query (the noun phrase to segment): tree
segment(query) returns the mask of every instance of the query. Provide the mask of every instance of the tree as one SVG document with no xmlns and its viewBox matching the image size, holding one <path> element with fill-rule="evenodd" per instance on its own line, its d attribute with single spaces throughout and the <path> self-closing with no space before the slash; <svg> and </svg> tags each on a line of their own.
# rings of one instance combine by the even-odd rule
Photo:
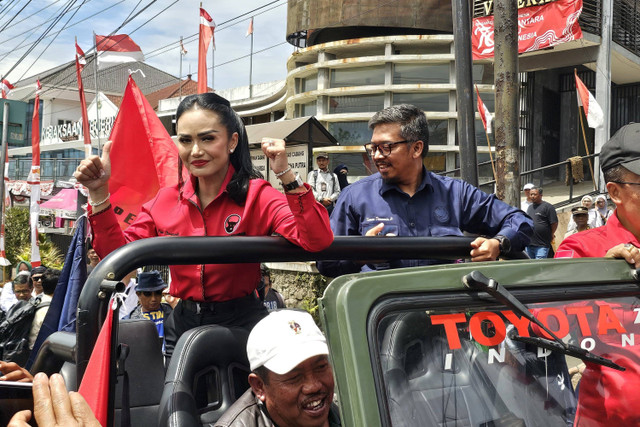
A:
<svg viewBox="0 0 640 427">
<path fill-rule="evenodd" d="M 29 210 L 21 207 L 14 207 L 6 209 L 5 226 L 5 251 L 8 259 L 12 265 L 16 265 L 20 261 L 30 261 L 31 249 L 29 217 Z M 63 264 L 64 260 L 63 254 L 51 241 L 45 234 L 39 234 L 39 242 L 41 261 L 44 266 L 55 268 L 61 268 Z"/>
</svg>

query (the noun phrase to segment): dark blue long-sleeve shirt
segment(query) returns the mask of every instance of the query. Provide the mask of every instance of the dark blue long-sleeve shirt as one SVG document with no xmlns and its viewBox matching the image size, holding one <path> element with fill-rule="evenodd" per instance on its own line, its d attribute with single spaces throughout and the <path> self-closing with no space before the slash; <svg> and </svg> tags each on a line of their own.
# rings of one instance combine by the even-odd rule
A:
<svg viewBox="0 0 640 427">
<path fill-rule="evenodd" d="M 463 231 L 491 237 L 498 235 L 506 236 L 510 240 L 513 251 L 522 251 L 529 242 L 533 229 L 533 222 L 524 212 L 501 201 L 493 195 L 489 195 L 462 180 L 436 175 L 423 168 L 423 179 L 416 193 L 411 197 L 402 191 L 395 185 L 385 183 L 378 173 L 357 181 L 343 190 L 331 215 L 331 227 L 335 236 L 364 235 L 371 228 L 381 223 L 386 224 L 381 234 L 392 234 L 398 236 L 463 236 Z M 351 261 L 318 261 L 318 268 L 322 274 L 332 277 L 360 271 L 359 267 Z M 391 268 L 427 265 L 442 262 L 434 260 L 404 260 L 374 266 L 374 268 Z M 371 264 L 362 267 L 363 271 L 371 269 Z"/>
</svg>

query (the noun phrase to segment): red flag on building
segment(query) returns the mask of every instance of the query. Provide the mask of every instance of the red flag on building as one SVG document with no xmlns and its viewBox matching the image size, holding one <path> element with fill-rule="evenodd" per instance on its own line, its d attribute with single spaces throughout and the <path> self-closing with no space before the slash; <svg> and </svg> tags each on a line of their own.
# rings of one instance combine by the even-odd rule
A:
<svg viewBox="0 0 640 427">
<path fill-rule="evenodd" d="M 31 265 L 35 267 L 41 265 L 38 235 L 38 225 L 40 210 L 40 137 L 39 110 L 39 96 L 41 89 L 41 85 L 38 79 L 36 85 L 36 94 L 32 119 L 32 163 L 31 170 L 27 178 L 27 182 L 30 186 L 31 193 L 30 200 L 30 217 L 31 239 Z"/>
<path fill-rule="evenodd" d="M 248 29 L 247 30 L 245 37 L 249 36 L 249 35 L 253 34 L 254 28 L 253 23 L 254 25 L 253 20 L 255 18 L 251 17 Z"/>
<path fill-rule="evenodd" d="M 14 87 L 7 79 L 2 79 L 0 83 L 1 98 L 6 99 L 9 94 Z"/>
<path fill-rule="evenodd" d="M 75 42 L 76 50 L 76 67 L 78 86 L 81 106 L 82 124 L 85 154 L 85 159 L 91 155 L 91 147 L 90 124 L 88 118 L 87 108 L 86 103 L 81 73 L 86 63 L 84 51 Z"/>
<path fill-rule="evenodd" d="M 110 358 L 110 348 L 112 329 L 113 310 L 110 306 L 87 365 L 84 376 L 78 390 L 90 406 L 96 418 L 102 426 L 107 426 L 107 417 L 109 382 Z"/>
<path fill-rule="evenodd" d="M 481 99 L 478 89 L 476 84 L 477 102 L 477 108 L 479 113 L 485 129 L 488 134 L 492 134 L 492 122 L 493 118 L 491 114 L 486 106 Z"/>
<path fill-rule="evenodd" d="M 604 114 L 602 109 L 596 101 L 595 98 L 587 88 L 586 86 L 577 75 L 577 70 L 574 70 L 576 84 L 578 105 L 583 107 L 589 127 L 594 128 L 601 127 L 604 123 Z"/>
<path fill-rule="evenodd" d="M 126 34 L 106 36 L 95 35 L 96 48 L 98 55 L 98 67 L 103 68 L 114 65 L 131 62 L 144 61 L 144 56 L 140 47 Z"/>
<path fill-rule="evenodd" d="M 177 185 L 178 179 L 178 151 L 175 144 L 131 76 L 128 81 L 119 111 L 114 123 L 110 138 L 112 142 L 110 154 L 111 170 L 111 177 L 109 181 L 110 200 L 122 229 L 126 228 L 135 218 L 143 204 L 155 196 L 161 187 Z"/>
<path fill-rule="evenodd" d="M 210 41 L 212 44 L 212 48 L 215 49 L 215 40 L 214 35 L 215 23 L 209 14 L 202 8 L 200 8 L 199 44 L 198 70 L 197 91 L 198 94 L 208 92 L 207 81 L 207 76 L 206 55 Z"/>
</svg>

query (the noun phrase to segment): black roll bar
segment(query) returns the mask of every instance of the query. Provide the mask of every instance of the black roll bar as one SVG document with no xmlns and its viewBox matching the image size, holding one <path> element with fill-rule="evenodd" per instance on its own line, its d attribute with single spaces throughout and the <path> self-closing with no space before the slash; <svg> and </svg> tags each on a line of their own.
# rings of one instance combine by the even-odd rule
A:
<svg viewBox="0 0 640 427">
<path fill-rule="evenodd" d="M 80 384 L 102 323 L 106 315 L 107 303 L 110 296 L 105 290 L 104 281 L 114 282 L 121 279 L 136 268 L 148 265 L 176 265 L 294 261 L 339 260 L 453 259 L 468 258 L 473 237 L 363 237 L 359 236 L 337 237 L 329 248 L 320 252 L 308 252 L 280 237 L 239 237 L 159 237 L 143 239 L 127 244 L 108 255 L 93 269 L 84 286 L 78 301 L 76 336 L 77 340 L 76 357 L 77 383 Z"/>
</svg>

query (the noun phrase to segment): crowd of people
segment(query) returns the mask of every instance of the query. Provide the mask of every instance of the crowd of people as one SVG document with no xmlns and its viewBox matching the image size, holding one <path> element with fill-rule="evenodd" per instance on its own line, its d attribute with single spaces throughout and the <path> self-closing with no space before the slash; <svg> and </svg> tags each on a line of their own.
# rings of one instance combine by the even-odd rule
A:
<svg viewBox="0 0 640 427">
<path fill-rule="evenodd" d="M 389 107 L 375 114 L 368 124 L 374 135 L 364 147 L 379 172 L 350 184 L 347 180 L 348 168 L 342 163 L 331 173 L 327 152 L 316 155 L 318 169 L 309 173 L 307 184 L 289 166 L 283 140 L 264 138 L 261 145 L 273 174 L 280 180 L 284 193 L 270 186 L 251 164 L 247 135 L 241 118 L 232 110 L 228 101 L 213 93 L 187 96 L 179 105 L 176 115 L 180 180 L 177 186 L 163 189 L 143 206 L 132 225 L 122 231 L 111 208 L 109 190 L 111 145 L 106 143 L 102 155 L 83 160 L 73 176 L 88 189 L 92 238 L 92 262 L 131 241 L 162 235 L 194 236 L 265 235 L 278 234 L 308 251 L 321 251 L 330 245 L 334 236 L 461 236 L 467 232 L 477 236 L 468 248 L 471 262 L 488 261 L 526 250 L 531 258 L 548 258 L 558 224 L 555 208 L 543 200 L 543 189 L 527 183 L 524 188 L 527 199 L 519 210 L 463 181 L 434 174 L 424 166 L 429 147 L 429 127 L 423 110 L 406 104 Z M 149 319 L 155 323 L 159 336 L 164 338 L 164 353 L 169 359 L 181 334 L 193 327 L 210 324 L 241 327 L 250 332 L 246 347 L 251 370 L 248 380 L 251 388 L 220 420 L 216 426 L 334 426 L 340 423 L 333 400 L 333 377 L 325 339 L 309 314 L 284 308 L 283 297 L 272 287 L 269 269 L 261 264 L 171 265 L 169 286 L 157 271 L 133 273 L 127 277 L 127 307 L 120 317 Z M 571 228 L 555 253 L 556 257 L 604 256 L 622 258 L 640 267 L 640 223 L 637 214 L 640 203 L 636 185 L 640 183 L 640 150 L 634 135 L 640 125 L 624 126 L 601 150 L 601 164 L 615 211 L 608 210 L 606 197 L 584 198 L 581 206 L 572 211 L 575 227 Z M 67 394 L 60 376 L 32 376 L 18 365 L 0 365 L 5 378 L 33 381 L 34 398 L 39 401 L 34 415 L 41 427 L 70 419 L 91 426 L 95 419 L 79 394 Z M 43 305 L 50 296 L 46 278 L 55 273 L 49 269 L 32 269 L 28 263 L 19 263 L 15 280 L 0 295 L 0 307 L 38 300 Z M 332 278 L 347 273 L 440 263 L 435 260 L 370 261 L 318 261 L 319 272 Z M 31 416 L 28 411 L 16 414 L 11 427 L 26 425 Z"/>
</svg>

